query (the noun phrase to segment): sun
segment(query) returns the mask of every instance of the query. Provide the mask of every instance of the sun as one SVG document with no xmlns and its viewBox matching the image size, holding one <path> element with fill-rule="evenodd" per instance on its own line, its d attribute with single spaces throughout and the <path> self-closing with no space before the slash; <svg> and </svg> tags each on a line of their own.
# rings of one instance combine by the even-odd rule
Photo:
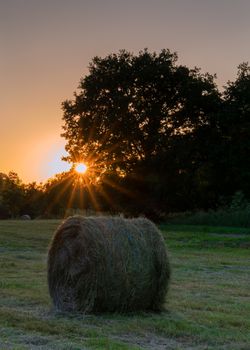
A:
<svg viewBox="0 0 250 350">
<path fill-rule="evenodd" d="M 86 172 L 88 168 L 86 164 L 82 163 L 78 163 L 77 165 L 76 163 L 75 171 L 80 174 L 84 174 Z"/>
</svg>

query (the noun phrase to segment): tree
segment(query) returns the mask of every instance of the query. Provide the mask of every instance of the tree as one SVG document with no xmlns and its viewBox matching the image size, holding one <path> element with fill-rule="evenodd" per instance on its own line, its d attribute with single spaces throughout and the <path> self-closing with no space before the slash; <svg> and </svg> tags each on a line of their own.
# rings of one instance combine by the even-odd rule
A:
<svg viewBox="0 0 250 350">
<path fill-rule="evenodd" d="M 35 182 L 34 182 L 24 185 L 24 194 L 21 209 L 22 214 L 28 214 L 31 218 L 35 218 L 41 216 L 43 213 L 45 209 L 45 198 L 46 196 L 42 184 L 38 184 Z"/>
<path fill-rule="evenodd" d="M 6 204 L 5 200 L 4 195 L 3 195 L 7 188 L 8 178 L 8 177 L 6 174 L 2 173 L 0 173 L 0 219 L 4 219 L 9 217 L 10 215 L 9 208 Z"/>
<path fill-rule="evenodd" d="M 45 194 L 41 184 L 39 185 L 34 182 L 29 184 L 24 184 L 19 177 L 15 172 L 9 172 L 9 175 L 0 173 L 0 219 L 3 219 L 20 217 L 20 215 L 27 214 L 33 218 L 38 216 L 42 214 L 44 210 L 44 200 Z"/>
<path fill-rule="evenodd" d="M 233 82 L 228 82 L 224 92 L 224 100 L 220 118 L 220 127 L 222 136 L 221 140 L 220 155 L 220 162 L 218 162 L 218 167 L 220 170 L 220 176 L 218 176 L 218 181 L 224 194 L 225 195 L 230 196 L 237 191 L 242 191 L 250 200 L 250 167 L 249 163 L 250 149 L 250 68 L 248 63 L 243 63 L 238 66 L 238 71 L 236 80 Z"/>
<path fill-rule="evenodd" d="M 112 185 L 120 189 L 126 187 L 128 193 L 138 192 L 140 187 L 142 192 L 137 194 L 137 200 L 143 194 L 148 193 L 147 199 L 142 206 L 148 203 L 150 207 L 157 205 L 162 210 L 166 209 L 166 196 L 170 207 L 176 199 L 176 194 L 179 193 L 177 208 L 185 194 L 186 186 L 193 186 L 193 176 L 206 157 L 207 145 L 206 138 L 212 133 L 217 133 L 216 115 L 220 101 L 219 93 L 214 82 L 214 77 L 208 74 L 202 74 L 198 68 L 190 69 L 177 63 L 177 54 L 163 49 L 159 54 L 142 51 L 137 56 L 123 50 L 116 54 L 112 54 L 104 58 L 95 57 L 89 67 L 89 75 L 81 79 L 79 87 L 79 92 L 74 94 L 74 100 L 68 100 L 63 103 L 64 136 L 67 141 L 66 149 L 69 153 L 68 160 L 75 162 L 83 159 L 92 167 L 96 178 L 103 183 L 108 183 L 112 177 Z"/>
<path fill-rule="evenodd" d="M 15 218 L 21 214 L 21 208 L 23 203 L 24 195 L 24 187 L 21 180 L 15 172 L 9 172 L 9 174 L 7 175 L 1 174 L 1 204 L 2 210 L 4 214 L 3 216 Z"/>
</svg>

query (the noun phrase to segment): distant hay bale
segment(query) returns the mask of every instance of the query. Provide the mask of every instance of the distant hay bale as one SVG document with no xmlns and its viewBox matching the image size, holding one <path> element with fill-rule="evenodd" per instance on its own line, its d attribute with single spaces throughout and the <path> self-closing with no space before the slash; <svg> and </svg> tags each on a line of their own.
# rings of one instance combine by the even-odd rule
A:
<svg viewBox="0 0 250 350">
<path fill-rule="evenodd" d="M 24 215 L 22 215 L 21 218 L 23 220 L 31 220 L 31 219 L 30 215 L 26 214 Z"/>
<path fill-rule="evenodd" d="M 50 246 L 48 254 L 48 282 L 50 295 L 56 308 L 63 311 L 78 311 L 86 313 L 109 312 L 123 312 L 143 310 L 150 310 L 159 311 L 162 307 L 165 300 L 170 274 L 170 267 L 163 238 L 161 234 L 152 222 L 144 218 L 132 219 L 126 219 L 119 217 L 78 217 L 69 217 L 56 231 Z"/>
</svg>

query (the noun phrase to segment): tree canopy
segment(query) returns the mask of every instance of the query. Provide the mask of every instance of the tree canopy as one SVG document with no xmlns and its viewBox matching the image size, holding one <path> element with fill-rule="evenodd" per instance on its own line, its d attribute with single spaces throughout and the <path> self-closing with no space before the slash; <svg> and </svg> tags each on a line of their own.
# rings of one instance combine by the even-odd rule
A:
<svg viewBox="0 0 250 350">
<path fill-rule="evenodd" d="M 126 175 L 134 169 L 138 162 L 157 156 L 171 147 L 170 140 L 182 137 L 187 134 L 195 132 L 201 127 L 212 123 L 210 115 L 216 110 L 219 99 L 217 90 L 211 75 L 207 74 L 203 75 L 197 68 L 191 70 L 184 66 L 177 64 L 177 55 L 167 50 L 162 50 L 158 55 L 144 50 L 136 56 L 126 51 L 110 55 L 104 58 L 95 57 L 89 67 L 89 75 L 82 79 L 79 86 L 79 93 L 75 93 L 74 100 L 63 102 L 64 118 L 64 136 L 68 141 L 66 149 L 69 153 L 69 160 L 74 161 L 81 159 L 102 167 L 101 173 L 108 171 L 115 172 L 119 175 Z"/>
<path fill-rule="evenodd" d="M 230 195 L 234 191 L 243 191 L 246 196 L 250 199 L 250 165 L 249 161 L 250 155 L 250 68 L 247 62 L 238 65 L 238 71 L 236 80 L 233 82 L 229 82 L 225 88 L 223 96 L 223 104 L 220 113 L 219 121 L 221 130 L 220 159 L 218 166 L 221 170 L 222 179 L 220 180 L 221 176 L 217 178 L 223 189 L 225 194 Z"/>
<path fill-rule="evenodd" d="M 158 54 L 143 50 L 136 56 L 124 50 L 116 54 L 112 54 L 104 58 L 95 57 L 89 67 L 89 74 L 81 79 L 78 92 L 74 94 L 74 99 L 63 103 L 64 136 L 67 141 L 66 149 L 69 154 L 68 160 L 75 161 L 83 159 L 89 163 L 104 183 L 111 183 L 134 193 L 140 191 L 148 191 L 152 197 L 153 205 L 163 206 L 162 210 L 166 209 L 166 195 L 170 206 L 178 197 L 178 193 L 182 192 L 181 197 L 188 192 L 187 186 L 191 187 L 192 177 L 202 161 L 207 157 L 206 152 L 209 147 L 208 138 L 217 133 L 216 114 L 221 103 L 220 96 L 213 78 L 210 74 L 202 74 L 198 68 L 190 69 L 185 66 L 177 64 L 177 54 L 164 49 Z M 137 199 L 142 195 L 138 193 Z"/>
</svg>

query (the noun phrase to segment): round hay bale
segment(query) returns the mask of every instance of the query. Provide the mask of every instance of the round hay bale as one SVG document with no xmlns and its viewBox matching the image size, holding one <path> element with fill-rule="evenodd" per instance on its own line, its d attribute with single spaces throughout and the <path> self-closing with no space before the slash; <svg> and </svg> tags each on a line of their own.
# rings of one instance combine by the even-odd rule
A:
<svg viewBox="0 0 250 350">
<path fill-rule="evenodd" d="M 26 214 L 25 214 L 21 216 L 21 220 L 31 220 L 31 219 L 30 215 Z"/>
<path fill-rule="evenodd" d="M 48 254 L 48 283 L 50 295 L 56 308 L 63 311 L 78 311 L 86 313 L 95 312 L 125 312 L 141 310 L 150 310 L 159 311 L 162 307 L 165 300 L 170 274 L 170 267 L 163 238 L 160 232 L 152 222 L 144 218 L 132 219 L 126 219 L 119 217 L 69 217 L 56 231 L 50 246 Z"/>
</svg>

